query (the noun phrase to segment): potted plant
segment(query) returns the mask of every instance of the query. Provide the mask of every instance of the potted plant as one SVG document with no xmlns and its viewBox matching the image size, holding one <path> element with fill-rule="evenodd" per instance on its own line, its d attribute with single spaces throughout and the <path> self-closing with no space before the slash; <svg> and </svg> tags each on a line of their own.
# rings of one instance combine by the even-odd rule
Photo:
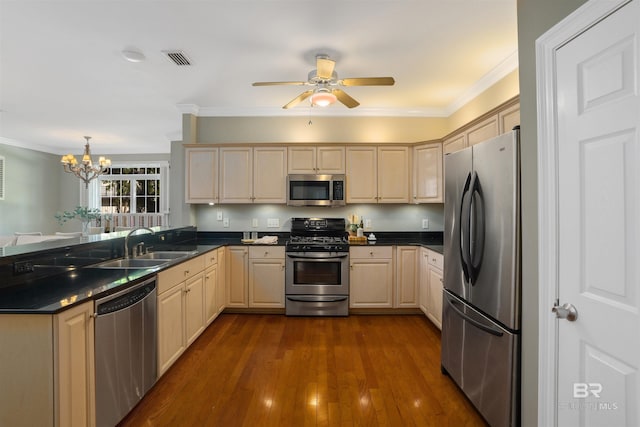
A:
<svg viewBox="0 0 640 427">
<path fill-rule="evenodd" d="M 62 225 L 72 219 L 77 219 L 81 221 L 82 225 L 82 236 L 88 236 L 89 232 L 88 232 L 90 223 L 95 220 L 98 227 L 102 220 L 103 216 L 108 220 L 108 215 L 103 215 L 98 208 L 91 209 L 91 208 L 81 206 L 77 206 L 73 211 L 58 212 L 53 216 L 57 219 L 59 224 Z"/>
</svg>

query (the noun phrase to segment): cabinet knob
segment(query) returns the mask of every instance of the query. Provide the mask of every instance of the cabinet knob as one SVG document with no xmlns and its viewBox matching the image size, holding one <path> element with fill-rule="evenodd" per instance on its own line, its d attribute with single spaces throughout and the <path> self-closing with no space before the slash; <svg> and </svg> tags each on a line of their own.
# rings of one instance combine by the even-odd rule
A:
<svg viewBox="0 0 640 427">
<path fill-rule="evenodd" d="M 188 275 L 189 274 L 189 270 L 185 270 L 184 273 L 184 275 Z"/>
<path fill-rule="evenodd" d="M 267 251 L 265 251 L 264 254 L 264 256 L 268 256 L 269 252 Z"/>
<path fill-rule="evenodd" d="M 370 255 L 373 256 L 374 255 L 373 251 L 370 251 Z"/>
</svg>

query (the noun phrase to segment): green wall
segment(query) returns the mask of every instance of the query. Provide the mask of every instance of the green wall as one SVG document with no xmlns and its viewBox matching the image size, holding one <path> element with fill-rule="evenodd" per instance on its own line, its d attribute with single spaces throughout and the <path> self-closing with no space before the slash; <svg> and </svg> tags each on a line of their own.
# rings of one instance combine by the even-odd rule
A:
<svg viewBox="0 0 640 427">
<path fill-rule="evenodd" d="M 537 115 L 535 41 L 550 28 L 583 4 L 586 0 L 518 0 L 517 12 L 518 16 L 519 60 L 521 116 L 522 194 L 522 235 L 523 245 L 522 286 L 523 291 L 522 338 L 522 427 L 538 426 L 537 414 L 538 350 L 538 288 L 538 242 L 537 211 L 538 207 L 537 194 Z"/>
</svg>

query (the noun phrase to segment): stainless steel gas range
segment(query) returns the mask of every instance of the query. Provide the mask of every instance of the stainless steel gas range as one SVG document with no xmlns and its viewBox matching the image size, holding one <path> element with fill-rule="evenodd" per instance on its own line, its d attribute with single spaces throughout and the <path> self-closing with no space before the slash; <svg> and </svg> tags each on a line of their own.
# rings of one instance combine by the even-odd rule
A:
<svg viewBox="0 0 640 427">
<path fill-rule="evenodd" d="M 292 218 L 290 241 L 286 241 L 285 298 L 286 315 L 297 316 L 347 316 L 349 309 L 349 247 L 346 230 L 346 220 L 339 218 Z"/>
</svg>

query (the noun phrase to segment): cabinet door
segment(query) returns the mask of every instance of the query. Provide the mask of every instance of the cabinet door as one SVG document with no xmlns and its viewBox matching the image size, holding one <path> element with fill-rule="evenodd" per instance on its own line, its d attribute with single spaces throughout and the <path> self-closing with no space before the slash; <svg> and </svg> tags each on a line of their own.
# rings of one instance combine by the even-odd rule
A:
<svg viewBox="0 0 640 427">
<path fill-rule="evenodd" d="M 220 181 L 220 203 L 251 203 L 253 195 L 253 181 L 252 148 L 248 147 L 222 147 L 220 150 L 220 173 L 219 177 Z"/>
<path fill-rule="evenodd" d="M 185 203 L 214 203 L 218 201 L 218 148 L 212 147 L 194 148 L 196 147 L 189 147 L 185 149 Z"/>
<path fill-rule="evenodd" d="M 345 163 L 345 147 L 323 146 L 317 147 L 316 162 L 316 173 L 323 174 L 345 174 L 346 170 Z"/>
<path fill-rule="evenodd" d="M 346 149 L 346 173 L 347 177 L 346 182 L 346 203 L 377 203 L 378 196 L 377 189 L 377 151 L 376 147 L 357 147 L 353 146 Z"/>
<path fill-rule="evenodd" d="M 248 308 L 248 251 L 246 247 L 230 246 L 227 253 L 228 256 L 226 273 L 227 277 L 227 295 L 226 306 L 236 308 Z"/>
<path fill-rule="evenodd" d="M 428 300 L 429 294 L 428 295 L 429 285 L 429 257 L 428 252 L 425 248 L 421 248 L 420 253 L 420 261 L 419 266 L 420 270 L 419 277 L 419 307 L 423 313 L 427 314 L 429 304 Z"/>
<path fill-rule="evenodd" d="M 205 322 L 207 325 L 211 323 L 219 313 L 217 300 L 218 292 L 218 270 L 217 265 L 212 265 L 205 271 L 204 280 Z"/>
<path fill-rule="evenodd" d="M 184 285 L 177 285 L 158 296 L 158 376 L 160 376 L 175 362 L 185 349 L 184 309 Z"/>
<path fill-rule="evenodd" d="M 458 151 L 463 149 L 467 147 L 466 136 L 465 134 L 459 134 L 444 141 L 443 146 L 444 155 L 445 154 Z"/>
<path fill-rule="evenodd" d="M 350 271 L 350 307 L 355 308 L 393 308 L 393 278 L 392 263 L 390 259 L 379 259 L 361 260 L 351 260 Z"/>
<path fill-rule="evenodd" d="M 217 250 L 218 265 L 217 268 L 218 280 L 217 278 L 216 298 L 217 310 L 220 314 L 224 309 L 226 305 L 226 251 L 227 251 L 226 247 L 222 247 Z"/>
<path fill-rule="evenodd" d="M 93 308 L 93 302 L 88 302 L 65 311 L 54 317 L 54 342 L 57 348 L 54 354 L 56 373 L 55 377 L 56 401 L 58 406 L 56 425 L 61 426 L 95 426 L 95 421 L 94 331 Z"/>
<path fill-rule="evenodd" d="M 394 306 L 398 308 L 413 307 L 418 307 L 419 303 L 418 298 L 418 248 L 417 246 L 398 246 L 396 250 L 396 297 Z"/>
<path fill-rule="evenodd" d="M 429 266 L 429 281 L 428 312 L 427 317 L 441 330 L 442 318 L 443 287 L 443 277 L 441 271 Z"/>
<path fill-rule="evenodd" d="M 378 147 L 377 170 L 378 203 L 409 203 L 410 166 L 410 154 L 409 147 L 396 146 Z"/>
<path fill-rule="evenodd" d="M 254 147 L 253 152 L 254 158 L 253 162 L 254 166 L 253 179 L 253 203 L 286 203 L 286 189 L 287 151 L 286 147 Z"/>
<path fill-rule="evenodd" d="M 251 259 L 249 271 L 249 307 L 257 307 L 284 308 L 285 263 L 284 259 L 267 259 Z"/>
<path fill-rule="evenodd" d="M 498 116 L 494 115 L 479 123 L 474 126 L 466 132 L 467 138 L 468 146 L 471 146 L 497 136 L 499 135 Z"/>
<path fill-rule="evenodd" d="M 185 329 L 187 340 L 187 347 L 204 331 L 205 323 L 205 287 L 204 274 L 201 272 L 185 282 Z"/>
<path fill-rule="evenodd" d="M 520 104 L 518 103 L 500 112 L 498 116 L 499 124 L 499 132 L 500 134 L 508 132 L 512 130 L 515 126 L 520 124 Z"/>
<path fill-rule="evenodd" d="M 414 178 L 413 187 L 413 203 L 443 203 L 443 171 L 442 166 L 443 162 L 442 147 L 441 143 L 436 143 L 415 147 L 414 152 L 414 163 L 413 174 Z"/>
<path fill-rule="evenodd" d="M 316 159 L 316 147 L 310 146 L 303 146 L 301 147 L 288 147 L 288 167 L 287 169 L 289 174 L 317 174 Z"/>
</svg>

